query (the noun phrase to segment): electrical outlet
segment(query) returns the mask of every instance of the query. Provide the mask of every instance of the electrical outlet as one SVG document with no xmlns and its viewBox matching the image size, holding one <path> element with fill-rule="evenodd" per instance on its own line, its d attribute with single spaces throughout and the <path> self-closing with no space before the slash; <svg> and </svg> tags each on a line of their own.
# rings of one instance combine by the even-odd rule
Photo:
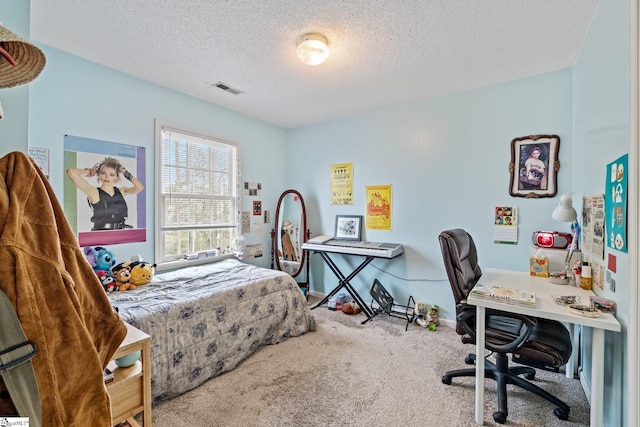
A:
<svg viewBox="0 0 640 427">
<path fill-rule="evenodd" d="M 615 279 L 611 278 L 610 285 L 610 290 L 613 292 L 615 292 L 615 288 L 616 284 Z"/>
</svg>

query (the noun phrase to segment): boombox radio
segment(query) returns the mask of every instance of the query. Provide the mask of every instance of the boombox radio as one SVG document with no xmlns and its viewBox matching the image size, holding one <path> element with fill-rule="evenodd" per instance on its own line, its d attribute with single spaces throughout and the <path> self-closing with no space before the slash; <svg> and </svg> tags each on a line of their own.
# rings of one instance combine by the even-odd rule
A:
<svg viewBox="0 0 640 427">
<path fill-rule="evenodd" d="M 539 247 L 546 248 L 567 249 L 571 244 L 573 239 L 572 234 L 555 231 L 536 231 L 532 233 L 532 240 L 533 244 Z"/>
</svg>

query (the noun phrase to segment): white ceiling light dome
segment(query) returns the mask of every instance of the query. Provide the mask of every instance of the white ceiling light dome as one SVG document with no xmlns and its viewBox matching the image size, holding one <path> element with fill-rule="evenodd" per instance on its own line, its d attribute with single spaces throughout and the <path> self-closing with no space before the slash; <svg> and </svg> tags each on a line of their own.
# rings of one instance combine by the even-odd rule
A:
<svg viewBox="0 0 640 427">
<path fill-rule="evenodd" d="M 330 53 L 327 39 L 323 35 L 316 33 L 306 33 L 298 39 L 298 44 L 296 52 L 299 60 L 308 65 L 318 65 L 322 63 L 326 60 Z"/>
</svg>

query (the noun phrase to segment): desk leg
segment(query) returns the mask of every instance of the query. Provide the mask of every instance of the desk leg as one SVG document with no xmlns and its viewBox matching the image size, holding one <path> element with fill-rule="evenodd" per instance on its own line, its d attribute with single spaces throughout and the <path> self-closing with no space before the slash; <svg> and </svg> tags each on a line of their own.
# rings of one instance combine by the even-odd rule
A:
<svg viewBox="0 0 640 427">
<path fill-rule="evenodd" d="M 592 361 L 591 384 L 591 398 L 590 425 L 595 427 L 603 425 L 603 398 L 604 376 L 604 330 L 599 328 L 592 328 Z"/>
<path fill-rule="evenodd" d="M 485 336 L 485 307 L 476 306 L 476 369 L 476 379 L 475 400 L 476 423 L 479 425 L 483 425 L 484 405 L 484 393 L 485 367 L 484 358 Z"/>
<path fill-rule="evenodd" d="M 579 351 L 578 344 L 578 330 L 579 326 L 572 324 L 565 324 L 570 334 L 572 345 L 572 351 L 569 359 L 565 367 L 565 373 L 567 378 L 572 379 L 574 378 L 574 376 L 577 364 L 577 355 Z"/>
</svg>

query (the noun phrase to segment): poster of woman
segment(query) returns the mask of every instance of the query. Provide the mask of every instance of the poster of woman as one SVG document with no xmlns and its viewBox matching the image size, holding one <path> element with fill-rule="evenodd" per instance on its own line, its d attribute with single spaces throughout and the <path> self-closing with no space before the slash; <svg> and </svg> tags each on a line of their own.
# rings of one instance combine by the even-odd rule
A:
<svg viewBox="0 0 640 427">
<path fill-rule="evenodd" d="M 144 147 L 140 147 L 67 135 L 64 143 L 65 195 L 64 200 L 65 212 L 73 229 L 77 233 L 80 246 L 89 246 L 146 241 L 146 231 L 145 152 Z"/>
</svg>

